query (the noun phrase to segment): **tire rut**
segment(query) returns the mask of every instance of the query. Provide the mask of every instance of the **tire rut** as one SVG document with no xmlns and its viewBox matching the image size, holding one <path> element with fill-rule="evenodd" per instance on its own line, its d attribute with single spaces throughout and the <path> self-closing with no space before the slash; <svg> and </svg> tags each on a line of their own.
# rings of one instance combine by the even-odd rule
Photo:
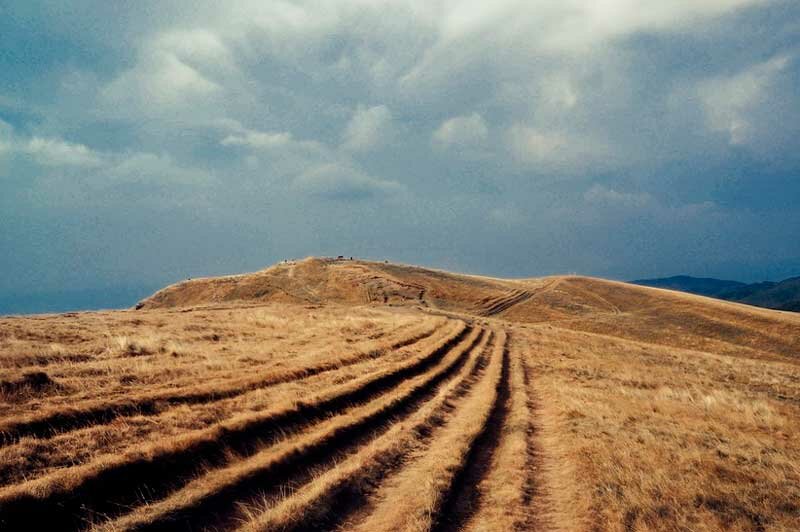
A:
<svg viewBox="0 0 800 532">
<path fill-rule="evenodd" d="M 454 488 L 455 479 L 460 475 L 479 435 L 485 430 L 490 415 L 497 402 L 502 381 L 503 369 L 508 362 L 503 350 L 504 343 L 496 343 L 483 379 L 448 421 L 442 433 L 438 435 L 424 452 L 414 454 L 409 462 L 398 473 L 397 477 L 383 486 L 375 498 L 375 505 L 360 512 L 358 517 L 340 529 L 347 530 L 369 531 L 387 529 L 417 529 L 433 527 L 440 518 L 442 506 Z"/>
<path fill-rule="evenodd" d="M 228 530 L 234 526 L 238 516 L 236 505 L 251 502 L 255 499 L 276 498 L 282 494 L 287 486 L 299 486 L 313 479 L 319 471 L 334 466 L 389 429 L 392 424 L 409 415 L 427 401 L 444 381 L 456 374 L 474 354 L 478 346 L 486 343 L 488 332 L 482 329 L 459 356 L 431 378 L 376 413 L 358 419 L 342 428 L 325 434 L 321 440 L 295 452 L 275 464 L 253 469 L 252 473 L 215 491 L 176 511 L 162 514 L 151 520 L 130 526 L 122 525 L 122 530 L 144 532 L 214 530 Z M 116 530 L 121 528 L 111 522 L 109 528 Z"/>
<path fill-rule="evenodd" d="M 498 396 L 483 430 L 476 439 L 466 458 L 466 465 L 455 477 L 452 488 L 446 497 L 439 514 L 439 518 L 433 528 L 433 532 L 459 532 L 477 510 L 480 497 L 479 485 L 486 476 L 491 466 L 493 457 L 499 444 L 510 409 L 510 379 L 508 343 L 503 350 L 504 358 Z"/>
<path fill-rule="evenodd" d="M 114 404 L 104 404 L 82 409 L 78 407 L 70 411 L 57 412 L 36 419 L 0 426 L 0 447 L 16 443 L 23 437 L 34 437 L 43 439 L 92 426 L 106 424 L 119 418 L 134 416 L 155 416 L 177 406 L 209 403 L 237 397 L 246 393 L 276 385 L 304 379 L 327 372 L 358 364 L 372 358 L 371 352 L 366 352 L 342 362 L 321 364 L 297 371 L 271 376 L 243 385 L 228 389 L 220 388 L 209 391 L 162 394 Z M 436 334 L 441 328 L 435 329 L 394 342 L 386 350 L 394 350 L 414 344 Z"/>
<path fill-rule="evenodd" d="M 402 469 L 412 451 L 417 452 L 424 451 L 433 441 L 439 429 L 446 425 L 448 418 L 458 407 L 458 401 L 465 397 L 485 373 L 493 342 L 487 342 L 481 352 L 477 354 L 474 364 L 455 386 L 426 418 L 409 430 L 413 437 L 413 446 L 405 445 L 374 458 L 376 462 L 364 470 L 358 471 L 335 487 L 324 502 L 319 502 L 304 511 L 301 519 L 293 524 L 274 528 L 269 527 L 262 530 L 280 530 L 284 532 L 312 532 L 342 530 L 345 523 L 368 513 L 370 508 L 369 497 L 377 491 L 384 482 Z"/>
<path fill-rule="evenodd" d="M 61 530 L 77 530 L 84 526 L 88 520 L 119 515 L 134 506 L 143 498 L 161 498 L 181 485 L 180 479 L 191 479 L 211 467 L 217 466 L 229 460 L 231 452 L 246 455 L 252 454 L 266 442 L 287 431 L 307 425 L 344 409 L 355 403 L 362 403 L 380 395 L 406 379 L 423 373 L 436 364 L 455 346 L 464 340 L 472 329 L 465 326 L 460 332 L 451 336 L 437 348 L 410 364 L 375 377 L 344 393 L 332 396 L 317 403 L 301 402 L 294 408 L 255 420 L 242 426 L 223 427 L 209 439 L 200 441 L 175 451 L 168 451 L 154 457 L 148 455 L 101 470 L 75 485 L 63 485 L 48 493 L 38 496 L 22 491 L 0 498 L 0 524 L 11 529 L 15 527 L 54 528 Z M 171 477 L 172 482 L 163 480 Z"/>
<path fill-rule="evenodd" d="M 487 317 L 496 315 L 501 313 L 516 305 L 521 303 L 531 298 L 534 294 L 530 292 L 518 290 L 515 290 L 508 296 L 499 300 L 497 300 L 487 308 L 482 311 L 481 315 Z"/>
</svg>

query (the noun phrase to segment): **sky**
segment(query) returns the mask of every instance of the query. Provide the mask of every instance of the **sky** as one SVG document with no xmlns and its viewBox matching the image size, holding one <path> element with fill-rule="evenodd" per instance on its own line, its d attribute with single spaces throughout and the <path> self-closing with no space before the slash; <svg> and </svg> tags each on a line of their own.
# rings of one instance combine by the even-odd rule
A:
<svg viewBox="0 0 800 532">
<path fill-rule="evenodd" d="M 254 271 L 286 258 L 341 254 L 499 276 L 527 277 L 563 273 L 627 279 L 686 274 L 754 281 L 800 275 L 800 4 L 795 0 L 624 0 L 364 1 L 92 1 L 52 2 L 3 0 L 0 11 L 0 314 L 128 306 L 161 286 L 190 277 Z"/>
</svg>

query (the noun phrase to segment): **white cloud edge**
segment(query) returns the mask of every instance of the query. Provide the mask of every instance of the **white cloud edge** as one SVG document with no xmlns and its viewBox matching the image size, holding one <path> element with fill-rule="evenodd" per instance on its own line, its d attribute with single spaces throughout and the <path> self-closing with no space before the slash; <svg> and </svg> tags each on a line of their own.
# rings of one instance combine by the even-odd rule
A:
<svg viewBox="0 0 800 532">
<path fill-rule="evenodd" d="M 370 150 L 380 145 L 391 133 L 391 126 L 393 118 L 391 111 L 386 105 L 379 105 L 368 107 L 360 104 L 354 111 L 342 134 L 342 147 L 347 150 L 357 152 Z"/>
<path fill-rule="evenodd" d="M 452 117 L 441 122 L 437 129 L 432 133 L 432 141 L 436 144 L 444 147 L 457 146 L 476 146 L 485 143 L 489 137 L 489 129 L 482 115 L 476 112 L 468 114 Z"/>
</svg>

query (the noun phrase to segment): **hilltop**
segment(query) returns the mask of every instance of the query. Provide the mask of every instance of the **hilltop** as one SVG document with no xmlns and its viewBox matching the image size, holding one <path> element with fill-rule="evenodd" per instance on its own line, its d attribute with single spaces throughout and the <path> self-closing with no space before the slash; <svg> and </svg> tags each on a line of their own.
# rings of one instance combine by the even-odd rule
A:
<svg viewBox="0 0 800 532">
<path fill-rule="evenodd" d="M 499 279 L 382 262 L 311 258 L 285 262 L 251 274 L 189 280 L 161 289 L 130 310 L 0 318 L 0 526 L 3 530 L 134 531 L 446 531 L 493 532 L 547 530 L 796 530 L 800 528 L 800 316 L 686 293 L 581 276 Z"/>
<path fill-rule="evenodd" d="M 700 346 L 714 345 L 723 352 L 742 352 L 749 349 L 754 357 L 777 353 L 795 357 L 800 351 L 800 337 L 788 334 L 800 317 L 784 317 L 740 304 L 718 301 L 682 292 L 660 290 L 596 278 L 576 276 L 556 276 L 526 279 L 506 279 L 454 273 L 414 266 L 380 262 L 312 257 L 303 260 L 280 263 L 259 272 L 230 276 L 187 280 L 164 288 L 136 306 L 141 309 L 160 309 L 228 304 L 299 303 L 303 304 L 374 305 L 447 312 L 462 316 L 495 317 L 518 323 L 558 323 L 562 327 L 619 335 L 627 338 L 666 342 L 688 331 L 693 333 L 685 345 Z M 734 332 L 748 338 L 741 346 L 727 337 Z M 769 348 L 763 352 L 756 351 L 759 346 Z"/>
</svg>

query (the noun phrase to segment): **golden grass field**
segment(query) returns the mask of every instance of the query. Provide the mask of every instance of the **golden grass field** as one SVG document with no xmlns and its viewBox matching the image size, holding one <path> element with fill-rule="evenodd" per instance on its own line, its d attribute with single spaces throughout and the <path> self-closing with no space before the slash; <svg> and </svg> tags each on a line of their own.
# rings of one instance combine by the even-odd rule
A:
<svg viewBox="0 0 800 532">
<path fill-rule="evenodd" d="M 691 295 L 583 277 L 504 280 L 365 261 L 308 259 L 280 264 L 254 274 L 186 281 L 162 290 L 131 310 L 0 318 L 0 530 L 183 531 L 372 531 L 678 530 L 800 530 L 800 314 L 765 310 Z"/>
</svg>

